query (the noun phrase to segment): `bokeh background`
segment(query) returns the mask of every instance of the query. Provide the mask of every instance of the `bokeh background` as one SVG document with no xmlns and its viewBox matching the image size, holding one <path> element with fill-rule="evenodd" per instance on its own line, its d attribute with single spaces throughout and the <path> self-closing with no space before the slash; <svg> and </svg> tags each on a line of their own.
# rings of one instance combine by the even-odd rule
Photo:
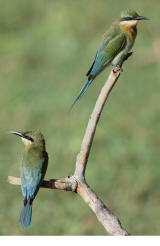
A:
<svg viewBox="0 0 160 246">
<path fill-rule="evenodd" d="M 106 104 L 97 129 L 92 149 L 87 166 L 86 177 L 90 186 L 96 191 L 99 196 L 120 219 L 124 227 L 133 235 L 160 235 L 160 47 L 160 1 L 154 0 L 117 1 L 109 0 L 27 0 L 1 1 L 0 16 L 0 235 L 106 235 L 105 231 L 92 212 L 77 195 L 69 192 L 41 189 L 34 203 L 32 222 L 31 226 L 25 230 L 21 228 L 18 221 L 22 203 L 22 199 L 20 187 L 7 184 L 7 175 L 18 176 L 23 150 L 23 145 L 18 137 L 5 133 L 9 130 L 22 130 L 39 129 L 44 134 L 50 159 L 46 178 L 61 178 L 70 175 L 74 172 L 76 155 L 79 150 L 86 126 L 89 117 L 101 88 L 105 81 L 111 68 L 104 71 L 95 81 L 70 114 L 66 113 L 86 79 L 85 75 L 93 60 L 103 33 L 118 16 L 123 9 L 130 8 L 136 10 L 139 14 L 152 18 L 152 21 L 142 21 L 138 27 L 138 34 L 134 48 L 134 54 L 124 65 L 122 74 L 111 94 Z"/>
</svg>

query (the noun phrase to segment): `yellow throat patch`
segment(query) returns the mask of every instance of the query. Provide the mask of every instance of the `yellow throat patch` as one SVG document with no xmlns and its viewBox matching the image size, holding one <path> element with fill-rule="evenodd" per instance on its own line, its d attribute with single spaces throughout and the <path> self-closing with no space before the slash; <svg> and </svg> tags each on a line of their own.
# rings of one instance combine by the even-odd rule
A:
<svg viewBox="0 0 160 246">
<path fill-rule="evenodd" d="M 30 140 L 23 138 L 22 139 L 23 144 L 24 143 L 26 151 L 27 149 L 28 151 L 28 149 L 30 146 L 32 142 Z"/>
<path fill-rule="evenodd" d="M 122 32 L 126 32 L 129 36 L 132 36 L 132 34 L 134 30 L 134 27 L 135 29 L 138 22 L 137 20 L 131 20 L 129 21 L 124 21 L 120 23 L 121 27 L 121 29 L 124 31 Z"/>
</svg>

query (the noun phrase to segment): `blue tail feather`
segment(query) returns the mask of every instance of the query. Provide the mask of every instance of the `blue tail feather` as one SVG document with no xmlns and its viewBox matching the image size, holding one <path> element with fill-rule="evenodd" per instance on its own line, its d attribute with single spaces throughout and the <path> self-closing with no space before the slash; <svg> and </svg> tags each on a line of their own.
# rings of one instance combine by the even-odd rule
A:
<svg viewBox="0 0 160 246">
<path fill-rule="evenodd" d="M 84 86 L 82 88 L 80 92 L 75 100 L 71 106 L 69 112 L 73 107 L 74 105 L 80 98 L 85 92 L 92 82 L 93 80 L 93 78 L 89 78 L 91 79 L 88 79 Z"/>
<path fill-rule="evenodd" d="M 29 226 L 31 222 L 32 212 L 32 204 L 30 204 L 30 199 L 28 200 L 26 205 L 23 204 L 23 206 L 21 211 L 20 218 L 19 220 L 22 227 L 24 228 Z"/>
</svg>

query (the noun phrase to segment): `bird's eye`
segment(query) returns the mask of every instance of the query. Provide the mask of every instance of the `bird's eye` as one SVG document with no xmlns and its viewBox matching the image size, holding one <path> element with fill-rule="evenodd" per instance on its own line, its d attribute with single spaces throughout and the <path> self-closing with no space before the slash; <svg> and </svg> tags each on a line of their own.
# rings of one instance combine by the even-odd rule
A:
<svg viewBox="0 0 160 246">
<path fill-rule="evenodd" d="M 29 137 L 30 136 L 25 136 L 26 139 L 32 142 L 34 142 L 33 138 Z"/>
<path fill-rule="evenodd" d="M 129 17 L 125 17 L 125 20 L 131 20 L 133 18 Z"/>
<path fill-rule="evenodd" d="M 133 19 L 130 17 L 123 17 L 119 20 L 122 21 L 128 21 Z"/>
</svg>

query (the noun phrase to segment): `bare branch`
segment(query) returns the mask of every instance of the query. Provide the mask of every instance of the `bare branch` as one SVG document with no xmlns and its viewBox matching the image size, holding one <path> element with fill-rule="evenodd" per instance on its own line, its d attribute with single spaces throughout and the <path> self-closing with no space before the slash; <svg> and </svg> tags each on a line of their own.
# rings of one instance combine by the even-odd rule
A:
<svg viewBox="0 0 160 246">
<path fill-rule="evenodd" d="M 96 194 L 88 185 L 85 180 L 81 181 L 78 182 L 78 185 L 77 192 L 89 207 L 90 207 L 97 217 L 97 218 L 99 221 L 110 235 L 121 235 L 126 236 L 130 234 L 122 227 L 120 222 L 118 218 L 114 215 L 112 213 L 103 202 Z"/>
<path fill-rule="evenodd" d="M 117 70 L 113 69 L 110 74 L 107 80 L 100 93 L 88 123 L 79 154 L 77 156 L 76 167 L 74 175 L 78 183 L 77 192 L 88 205 L 96 215 L 98 220 L 99 220 L 109 234 L 114 235 L 129 235 L 127 231 L 123 229 L 119 220 L 105 205 L 97 196 L 91 189 L 86 182 L 85 177 L 86 163 L 87 165 L 88 158 L 92 144 L 96 129 L 97 124 L 98 122 L 105 103 L 112 89 L 120 75 L 120 71 L 118 68 Z"/>
<path fill-rule="evenodd" d="M 96 129 L 97 124 L 98 122 L 105 103 L 112 89 L 120 75 L 121 69 L 116 69 L 114 68 L 111 72 L 106 82 L 101 91 L 94 108 L 88 123 L 79 154 L 77 155 L 75 171 L 73 176 L 69 176 L 63 179 L 52 179 L 48 181 L 43 181 L 41 187 L 44 188 L 57 189 L 69 191 L 77 192 L 88 206 L 90 207 L 97 217 L 97 218 L 107 231 L 111 235 L 129 235 L 127 231 L 122 227 L 120 222 L 118 218 L 114 215 L 112 213 L 102 201 L 96 194 L 88 185 L 85 179 L 85 172 L 87 163 Z M 20 178 L 17 178 L 9 176 L 8 181 L 10 184 L 21 185 Z M 127 60 L 129 56 L 133 53 L 129 53 L 126 58 Z"/>
<path fill-rule="evenodd" d="M 68 176 L 67 178 L 59 179 L 52 179 L 48 181 L 44 180 L 43 181 L 40 187 L 42 188 L 57 189 L 61 190 L 70 191 L 76 192 L 77 187 L 78 185 L 74 177 L 72 176 Z M 21 185 L 21 179 L 16 177 L 10 176 L 8 176 L 8 183 L 14 185 Z"/>
<path fill-rule="evenodd" d="M 114 68 L 110 73 L 110 74 L 99 95 L 92 113 L 90 117 L 82 143 L 80 152 L 77 156 L 76 167 L 75 171 L 74 176 L 78 178 L 83 178 L 85 175 L 86 163 L 87 165 L 88 158 L 93 140 L 96 129 L 97 124 L 98 122 L 105 103 L 108 96 L 109 96 L 110 92 L 115 84 L 120 74 L 120 70 L 119 69 L 115 71 Z"/>
</svg>

